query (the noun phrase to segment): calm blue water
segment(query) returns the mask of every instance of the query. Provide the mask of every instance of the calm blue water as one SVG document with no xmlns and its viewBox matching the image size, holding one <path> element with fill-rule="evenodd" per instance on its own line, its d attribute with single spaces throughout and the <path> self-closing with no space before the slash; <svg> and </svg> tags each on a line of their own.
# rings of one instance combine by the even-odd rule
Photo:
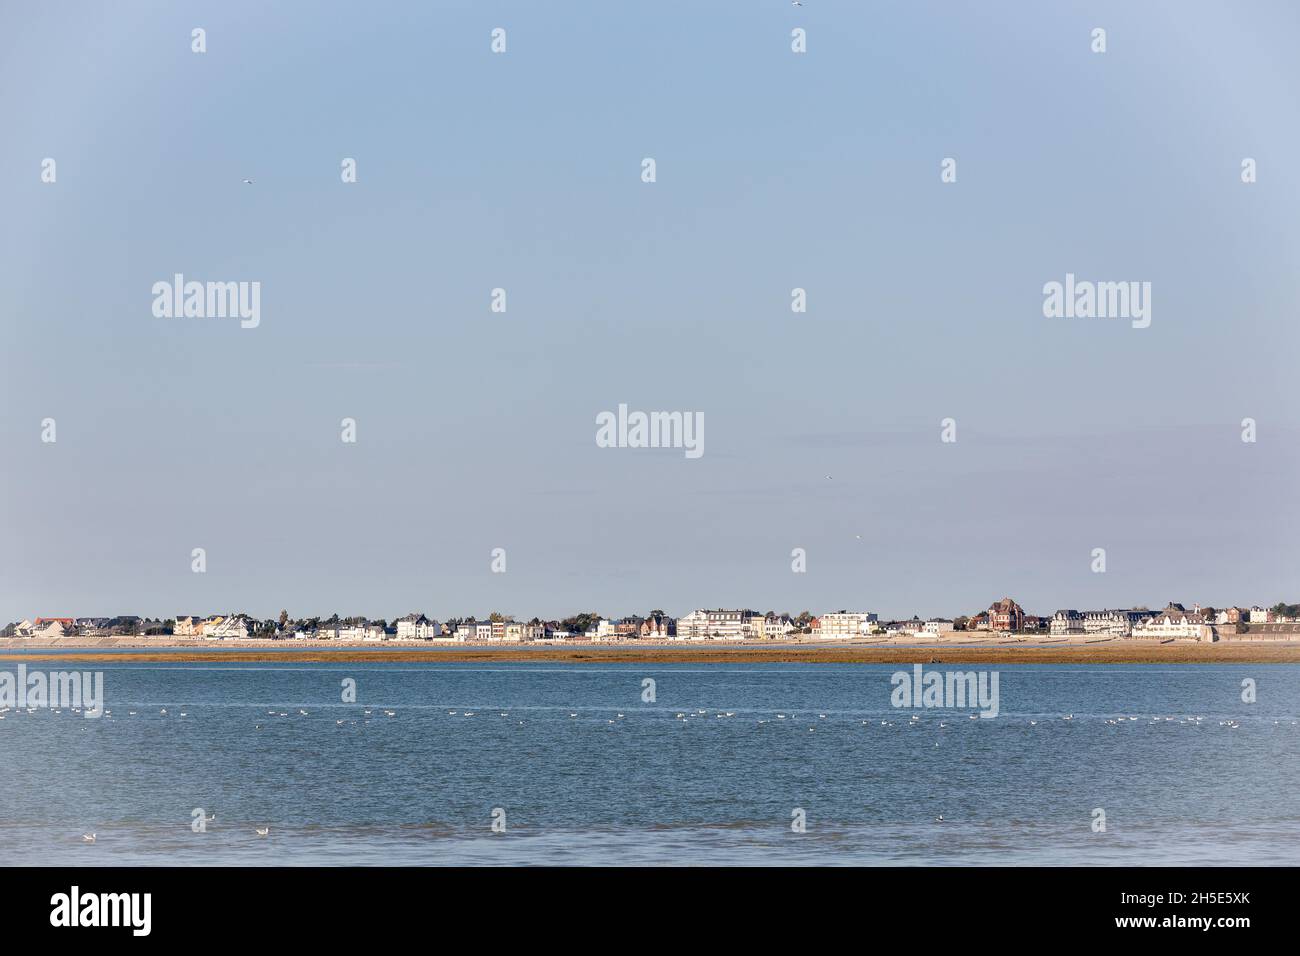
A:
<svg viewBox="0 0 1300 956">
<path fill-rule="evenodd" d="M 107 716 L 91 721 L 69 711 L 7 712 L 0 721 L 0 864 L 323 864 L 574 863 L 663 864 L 1300 864 L 1300 667 L 1289 665 L 1000 666 L 1000 717 L 971 720 L 970 711 L 896 710 L 890 704 L 892 665 L 390 664 L 115 664 L 104 655 Z M 191 832 L 192 810 L 217 815 L 204 834 Z M 358 704 L 341 703 L 340 682 L 356 680 Z M 1241 680 L 1257 680 L 1258 702 L 1242 703 Z M 656 680 L 657 703 L 641 703 L 643 678 Z M 807 833 L 791 832 L 793 809 L 806 812 Z M 491 832 L 493 808 L 505 811 L 506 833 Z M 1105 809 L 1107 831 L 1092 832 L 1093 808 Z"/>
</svg>

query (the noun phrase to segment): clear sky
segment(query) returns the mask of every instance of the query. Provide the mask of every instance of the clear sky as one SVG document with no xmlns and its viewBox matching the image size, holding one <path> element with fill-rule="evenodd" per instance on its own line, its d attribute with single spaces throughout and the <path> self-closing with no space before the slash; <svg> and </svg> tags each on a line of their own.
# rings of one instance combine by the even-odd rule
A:
<svg viewBox="0 0 1300 956">
<path fill-rule="evenodd" d="M 737 606 L 784 610 L 864 609 L 890 616 L 972 613 L 1007 593 L 1033 612 L 1180 601 L 1219 605 L 1300 600 L 1300 393 L 1295 374 L 1300 332 L 1300 7 L 1291 2 L 1194 3 L 720 2 L 318 3 L 9 3 L 0 13 L 0 617 L 223 612 L 544 616 Z M 151 286 L 179 272 L 197 280 L 261 282 L 261 322 L 153 317 Z M 1152 283 L 1152 323 L 1043 317 L 1043 283 L 1081 278 Z M 706 450 L 597 448 L 595 416 L 618 407 L 704 413 Z M 492 28 L 507 30 L 507 53 L 490 52 Z M 792 28 L 807 29 L 807 53 L 790 51 Z M 793 287 L 807 289 L 808 312 L 790 311 Z M 507 313 L 489 311 L 494 287 L 507 289 Z M 957 182 L 939 181 L 944 157 L 957 159 Z M 357 420 L 356 444 L 340 441 L 342 418 Z M 956 419 L 957 442 L 940 442 L 941 419 Z M 207 53 L 191 53 L 192 28 L 206 29 Z M 1241 183 L 1244 157 L 1257 160 L 1258 182 Z M 1107 52 L 1092 53 L 1092 28 L 1107 29 Z M 343 158 L 356 158 L 358 182 L 341 182 Z M 1240 441 L 1244 417 L 1257 420 L 1258 442 Z M 642 158 L 657 160 L 657 182 L 641 182 Z M 507 573 L 491 572 L 492 549 L 506 549 Z M 807 550 L 807 573 L 791 572 L 794 547 Z M 207 573 L 190 571 L 196 547 L 206 549 Z M 44 158 L 56 160 L 57 182 L 40 181 Z M 55 419 L 57 441 L 41 442 L 43 419 Z"/>
</svg>

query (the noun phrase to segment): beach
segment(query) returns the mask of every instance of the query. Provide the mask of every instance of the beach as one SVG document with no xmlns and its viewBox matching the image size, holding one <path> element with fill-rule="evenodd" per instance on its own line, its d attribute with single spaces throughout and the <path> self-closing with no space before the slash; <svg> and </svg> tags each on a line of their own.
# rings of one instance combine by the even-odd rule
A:
<svg viewBox="0 0 1300 956">
<path fill-rule="evenodd" d="M 683 642 L 679 644 L 602 643 L 464 644 L 419 642 L 348 644 L 336 642 L 268 641 L 181 641 L 151 638 L 107 638 L 81 642 L 65 640 L 42 643 L 11 639 L 0 640 L 5 659 L 74 661 L 110 658 L 117 662 L 206 662 L 247 663 L 291 660 L 305 662 L 479 663 L 493 662 L 610 663 L 729 663 L 892 664 L 917 663 L 990 664 L 1300 664 L 1300 642 L 1279 640 L 1157 643 L 1119 639 L 1084 641 L 1034 639 L 907 642 L 768 643 Z"/>
</svg>

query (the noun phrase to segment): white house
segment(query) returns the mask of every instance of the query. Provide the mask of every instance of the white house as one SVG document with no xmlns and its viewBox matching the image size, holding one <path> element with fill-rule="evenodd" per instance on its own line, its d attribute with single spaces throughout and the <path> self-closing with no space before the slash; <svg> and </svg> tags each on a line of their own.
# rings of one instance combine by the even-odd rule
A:
<svg viewBox="0 0 1300 956">
<path fill-rule="evenodd" d="M 1077 610 L 1071 609 L 1063 609 L 1055 612 L 1049 624 L 1049 633 L 1054 636 L 1060 636 L 1081 635 L 1085 633 L 1083 616 Z"/>
<path fill-rule="evenodd" d="M 463 621 L 457 628 L 456 633 L 459 639 L 463 641 L 490 641 L 493 636 L 492 621 L 471 621 Z"/>
<path fill-rule="evenodd" d="M 215 619 L 215 623 L 204 622 L 202 634 L 205 638 L 211 640 L 240 639 L 247 639 L 252 629 L 249 620 L 241 615 Z"/>
<path fill-rule="evenodd" d="M 342 641 L 355 642 L 376 642 L 384 640 L 386 636 L 385 630 L 381 625 L 373 623 L 359 623 L 341 626 L 338 631 L 338 639 Z"/>
<path fill-rule="evenodd" d="M 44 619 L 38 618 L 36 623 L 30 631 L 30 637 L 44 639 L 55 639 L 64 637 L 71 629 L 71 625 L 59 619 Z"/>
<path fill-rule="evenodd" d="M 1132 629 L 1132 637 L 1137 639 L 1213 641 L 1215 637 L 1213 629 L 1199 612 L 1187 612 L 1181 605 L 1170 604 L 1165 610 L 1136 624 Z"/>
<path fill-rule="evenodd" d="M 861 612 L 849 612 L 842 610 L 823 614 L 819 618 L 819 636 L 824 639 L 848 639 L 867 635 L 879 619 L 875 613 Z"/>
<path fill-rule="evenodd" d="M 755 615 L 751 610 L 710 610 L 698 609 L 678 620 L 677 627 L 677 639 L 695 640 L 708 639 L 731 640 L 741 640 L 754 635 L 753 619 Z"/>
<path fill-rule="evenodd" d="M 795 624 L 789 616 L 772 614 L 763 617 L 755 616 L 754 621 L 757 628 L 754 636 L 770 639 L 786 639 L 795 629 Z"/>
<path fill-rule="evenodd" d="M 430 640 L 444 636 L 443 626 L 437 621 L 426 618 L 423 614 L 412 613 L 396 621 L 396 637 L 400 640 Z"/>
<path fill-rule="evenodd" d="M 952 620 L 944 619 L 933 619 L 925 622 L 922 629 L 922 633 L 931 637 L 939 637 L 950 634 L 955 632 L 955 625 Z"/>
</svg>

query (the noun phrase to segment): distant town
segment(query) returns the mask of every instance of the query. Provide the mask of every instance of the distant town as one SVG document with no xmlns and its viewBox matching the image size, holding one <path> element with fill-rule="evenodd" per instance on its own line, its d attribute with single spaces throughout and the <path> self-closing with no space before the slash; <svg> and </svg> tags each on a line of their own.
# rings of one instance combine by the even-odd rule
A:
<svg viewBox="0 0 1300 956">
<path fill-rule="evenodd" d="M 959 642 L 990 639 L 1186 641 L 1257 640 L 1300 641 L 1300 605 L 1280 603 L 1268 609 L 1256 606 L 1219 608 L 1171 603 L 1161 609 L 1136 608 L 1091 610 L 1062 609 L 1047 617 L 1029 614 L 1008 596 L 969 616 L 881 621 L 876 613 L 842 610 L 813 614 L 766 613 L 745 609 L 696 609 L 676 619 L 661 610 L 615 618 L 588 611 L 560 620 L 521 620 L 495 611 L 486 618 L 464 617 L 440 621 L 415 611 L 391 621 L 364 617 L 292 618 L 283 610 L 277 618 L 260 619 L 242 612 L 223 615 L 184 615 L 164 619 L 133 616 L 97 617 L 39 617 L 6 625 L 0 637 L 43 641 L 136 638 L 190 641 L 431 642 L 469 644 L 508 643 L 716 641 L 886 641 L 894 639 Z"/>
</svg>

